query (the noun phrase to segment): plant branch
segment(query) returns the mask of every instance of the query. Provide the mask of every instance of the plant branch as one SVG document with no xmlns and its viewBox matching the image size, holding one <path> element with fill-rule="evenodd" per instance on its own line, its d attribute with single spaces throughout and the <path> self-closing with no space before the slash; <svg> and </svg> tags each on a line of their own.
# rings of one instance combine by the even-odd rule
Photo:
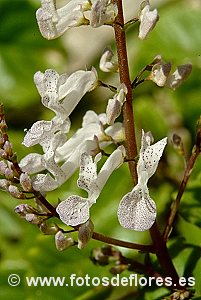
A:
<svg viewBox="0 0 201 300">
<path fill-rule="evenodd" d="M 116 0 L 118 8 L 118 14 L 116 19 L 116 23 L 114 25 L 115 37 L 117 49 L 118 63 L 119 67 L 120 81 L 126 85 L 128 91 L 126 96 L 126 100 L 123 106 L 123 115 L 125 131 L 126 141 L 126 148 L 128 160 L 129 159 L 137 156 L 137 147 L 134 126 L 133 127 L 134 121 L 132 102 L 133 98 L 132 89 L 129 72 L 127 53 L 126 44 L 126 38 L 124 28 L 123 30 L 124 24 L 124 20 L 122 4 L 122 0 Z M 133 160 L 128 162 L 130 171 L 134 184 L 137 184 L 137 179 L 136 164 Z"/>
<path fill-rule="evenodd" d="M 95 232 L 94 232 L 92 236 L 93 239 L 101 241 L 108 244 L 114 245 L 131 249 L 139 250 L 144 252 L 155 253 L 154 248 L 152 245 L 144 245 L 132 243 L 120 240 L 106 236 L 105 236 L 102 234 Z"/>
<path fill-rule="evenodd" d="M 177 200 L 173 201 L 171 210 L 168 219 L 167 224 L 164 231 L 163 236 L 164 241 L 167 241 L 170 233 L 172 229 L 175 218 L 179 207 L 182 196 L 184 192 L 189 179 L 193 168 L 196 161 L 201 151 L 201 116 L 199 122 L 198 120 L 198 125 L 196 141 L 195 145 L 194 145 L 192 153 L 189 159 L 185 170 L 184 175 L 177 194 L 176 199 Z"/>
<path fill-rule="evenodd" d="M 172 287 L 173 289 L 177 288 L 180 289 L 182 288 L 179 283 L 179 277 L 173 264 L 170 256 L 165 242 L 163 239 L 159 230 L 156 222 L 155 222 L 149 231 L 155 248 L 157 258 L 160 264 L 162 270 L 165 277 L 171 277 L 172 281 Z"/>
</svg>

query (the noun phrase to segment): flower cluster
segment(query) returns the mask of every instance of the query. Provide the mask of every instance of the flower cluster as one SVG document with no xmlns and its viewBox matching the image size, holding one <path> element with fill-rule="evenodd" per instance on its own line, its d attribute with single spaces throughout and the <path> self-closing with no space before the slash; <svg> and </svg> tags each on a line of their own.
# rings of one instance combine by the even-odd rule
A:
<svg viewBox="0 0 201 300">
<path fill-rule="evenodd" d="M 41 8 L 37 9 L 36 16 L 40 31 L 43 36 L 48 39 L 54 39 L 60 36 L 67 30 L 73 27 L 77 27 L 83 25 L 90 25 L 95 28 L 101 26 L 105 24 L 112 24 L 116 18 L 117 12 L 117 5 L 110 0 L 96 0 L 92 1 L 88 0 L 71 0 L 65 5 L 60 8 L 56 9 L 56 2 L 53 0 L 41 0 Z"/>
<path fill-rule="evenodd" d="M 64 235 L 65 231 L 55 225 L 50 226 L 47 221 L 52 216 L 59 217 L 63 223 L 78 229 L 78 248 L 83 249 L 92 236 L 94 227 L 90 217 L 90 208 L 97 200 L 108 179 L 114 171 L 122 165 L 126 157 L 126 151 L 123 145 L 125 141 L 125 136 L 123 123 L 115 121 L 120 115 L 127 97 L 128 89 L 124 82 L 115 87 L 109 86 L 98 79 L 96 68 L 89 70 L 80 70 L 70 74 L 58 74 L 55 70 L 49 69 L 44 72 L 39 71 L 34 74 L 34 82 L 41 97 L 41 101 L 44 106 L 54 112 L 54 117 L 50 120 L 42 120 L 35 122 L 25 135 L 22 145 L 29 147 L 39 144 L 42 148 L 44 154 L 31 153 L 22 159 L 16 169 L 12 146 L 6 138 L 1 145 L 0 156 L 8 162 L 0 161 L 0 174 L 6 178 L 0 180 L 0 188 L 7 190 L 12 196 L 18 199 L 28 199 L 27 194 L 32 194 L 36 199 L 37 208 L 24 204 L 19 205 L 15 208 L 15 212 L 32 224 L 37 225 L 44 234 L 54 234 L 56 247 L 60 252 L 76 243 L 70 234 Z M 117 213 L 119 222 L 124 228 L 140 231 L 148 230 L 156 220 L 156 204 L 149 194 L 147 184 L 149 179 L 155 172 L 167 142 L 167 137 L 151 145 L 153 139 L 151 133 L 142 131 L 141 147 L 137 166 L 138 184 L 121 199 Z M 48 39 L 53 39 L 62 35 L 66 30 L 83 25 L 89 25 L 94 28 L 104 25 L 114 25 L 118 11 L 116 1 L 108 0 L 71 0 L 65 5 L 58 8 L 55 0 L 41 0 L 41 6 L 36 13 L 37 21 L 42 35 Z M 151 64 L 146 66 L 133 82 L 132 87 L 146 80 L 151 80 L 161 87 L 166 86 L 175 89 L 188 77 L 192 68 L 190 64 L 178 66 L 175 72 L 171 74 L 171 64 L 163 61 L 161 56 L 157 56 Z M 108 87 L 115 92 L 112 98 L 108 100 L 106 112 L 98 115 L 92 110 L 87 111 L 83 117 L 82 126 L 69 138 L 69 132 L 71 127 L 70 116 L 77 105 L 86 94 L 101 85 Z M 76 186 L 87 192 L 88 196 L 71 195 L 54 207 L 44 198 L 42 202 L 38 201 L 37 196 L 44 197 L 46 193 L 59 187 L 68 180 L 77 169 L 79 169 L 79 175 Z M 159 18 L 157 10 L 151 11 L 149 0 L 144 0 L 141 5 L 137 20 L 140 24 L 138 37 L 143 40 L 155 26 Z M 118 72 L 118 64 L 110 47 L 106 47 L 100 60 L 99 67 L 104 72 Z M 104 153 L 108 157 L 98 172 L 97 165 Z M 112 144 L 115 149 L 111 154 L 106 154 L 105 149 Z M 148 78 L 140 79 L 145 70 L 150 72 Z M 3 119 L 0 123 L 0 128 L 4 135 L 5 124 Z"/>
<path fill-rule="evenodd" d="M 150 74 L 147 79 L 152 81 L 158 85 L 160 87 L 166 86 L 174 90 L 180 86 L 188 77 L 190 74 L 192 70 L 192 66 L 190 63 L 182 65 L 179 65 L 173 73 L 169 73 L 171 72 L 171 63 L 165 63 L 162 58 L 161 55 L 157 55 L 154 60 L 152 69 Z"/>
</svg>

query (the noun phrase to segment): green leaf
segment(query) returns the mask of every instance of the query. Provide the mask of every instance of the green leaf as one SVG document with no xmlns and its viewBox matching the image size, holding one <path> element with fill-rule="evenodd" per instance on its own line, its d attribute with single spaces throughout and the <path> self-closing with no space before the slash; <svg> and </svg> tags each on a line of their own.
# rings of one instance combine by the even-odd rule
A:
<svg viewBox="0 0 201 300">
<path fill-rule="evenodd" d="M 180 214 L 178 217 L 177 225 L 176 223 L 176 229 L 179 235 L 183 236 L 185 239 L 186 243 L 188 243 L 192 245 L 199 246 L 200 248 L 201 244 L 201 228 L 195 225 L 190 223 L 184 219 Z"/>
</svg>

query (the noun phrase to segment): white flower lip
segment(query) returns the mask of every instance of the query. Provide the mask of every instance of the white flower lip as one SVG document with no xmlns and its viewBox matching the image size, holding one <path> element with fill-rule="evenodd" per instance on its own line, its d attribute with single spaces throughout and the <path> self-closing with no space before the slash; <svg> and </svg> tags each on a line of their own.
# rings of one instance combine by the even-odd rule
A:
<svg viewBox="0 0 201 300">
<path fill-rule="evenodd" d="M 133 190 L 125 195 L 120 202 L 118 209 L 118 220 L 122 227 L 133 230 L 140 231 L 144 231 L 150 229 L 154 222 L 156 218 L 156 207 L 155 202 L 151 199 L 147 185 L 148 180 L 155 172 L 165 147 L 167 143 L 167 138 L 164 138 L 156 143 L 150 146 L 151 139 L 149 133 L 145 133 L 142 130 L 142 136 L 140 154 L 139 160 L 137 165 L 138 183 L 133 189 Z"/>
</svg>

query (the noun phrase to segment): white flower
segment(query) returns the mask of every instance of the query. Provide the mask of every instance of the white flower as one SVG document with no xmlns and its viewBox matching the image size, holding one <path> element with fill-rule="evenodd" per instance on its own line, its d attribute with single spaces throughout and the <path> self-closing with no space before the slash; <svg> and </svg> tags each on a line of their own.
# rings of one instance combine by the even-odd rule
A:
<svg viewBox="0 0 201 300">
<path fill-rule="evenodd" d="M 120 166 L 123 162 L 125 154 L 125 150 L 123 146 L 121 146 L 114 151 L 106 161 L 98 174 L 97 173 L 97 163 L 101 157 L 100 153 L 96 156 L 94 162 L 91 156 L 84 152 L 81 156 L 80 170 L 79 177 L 77 183 L 79 187 L 87 191 L 89 197 L 85 198 L 76 195 L 72 195 L 62 202 L 57 206 L 56 210 L 59 215 L 60 219 L 66 224 L 72 226 L 76 226 L 84 223 L 89 219 L 90 215 L 89 208 L 95 203 L 101 192 L 105 184 L 112 172 Z"/>
<path fill-rule="evenodd" d="M 113 61 L 113 57 L 114 55 L 111 48 L 110 47 L 106 47 L 104 50 L 100 60 L 99 66 L 102 71 L 105 72 L 116 72 L 118 69 L 118 65 L 116 61 Z"/>
<path fill-rule="evenodd" d="M 122 199 L 119 205 L 118 212 L 118 219 L 122 227 L 138 231 L 144 231 L 149 229 L 153 224 L 156 218 L 156 207 L 155 202 L 151 199 L 147 185 L 149 178 L 155 173 L 160 159 L 167 142 L 167 138 L 164 138 L 156 143 L 150 146 L 151 140 L 149 133 L 144 134 L 142 131 L 142 139 L 141 144 L 140 155 L 139 160 L 137 166 L 138 180 L 138 184 L 134 187 L 132 191 L 126 194 Z"/>
<path fill-rule="evenodd" d="M 176 71 L 168 77 L 166 84 L 166 86 L 174 90 L 180 86 L 188 77 L 190 74 L 192 70 L 192 65 L 190 64 L 185 64 L 177 67 Z"/>
<path fill-rule="evenodd" d="M 38 91 L 42 98 L 42 102 L 44 106 L 54 111 L 60 119 L 65 120 L 72 112 L 83 96 L 88 92 L 92 90 L 98 85 L 97 73 L 94 67 L 91 71 L 86 71 L 80 70 L 75 72 L 69 76 L 66 74 L 59 75 L 56 71 L 49 69 L 43 73 L 39 71 L 34 75 L 34 81 L 38 90 Z"/>
<path fill-rule="evenodd" d="M 174 73 L 170 74 L 171 68 L 171 63 L 165 63 L 162 59 L 160 55 L 159 55 L 157 56 L 156 56 L 153 62 L 153 66 L 150 74 L 146 79 L 152 81 L 161 87 L 166 86 L 174 90 L 180 86 L 188 77 L 190 74 L 192 70 L 192 65 L 190 64 L 186 64 L 178 66 Z"/>
<path fill-rule="evenodd" d="M 99 27 L 105 24 L 111 24 L 114 22 L 118 12 L 117 5 L 110 0 L 95 0 L 91 8 L 90 23 L 91 26 L 95 28 L 98 27 Z"/>
<path fill-rule="evenodd" d="M 163 87 L 166 83 L 166 82 L 171 70 L 171 63 L 166 63 L 161 59 L 157 63 L 153 65 L 151 72 L 147 79 L 152 81 L 158 85 L 159 87 Z"/>
<path fill-rule="evenodd" d="M 139 17 L 140 24 L 139 31 L 139 35 L 138 35 L 140 39 L 145 39 L 149 33 L 155 26 L 159 18 L 158 14 L 157 9 L 155 9 L 152 11 L 150 11 L 150 5 L 148 0 L 141 2 L 141 9 Z"/>
<path fill-rule="evenodd" d="M 84 16 L 84 11 L 88 9 L 90 5 L 88 0 L 73 0 L 69 2 L 64 6 L 56 10 L 55 0 L 41 0 L 41 8 L 38 9 L 36 13 L 36 17 L 39 27 L 40 31 L 44 38 L 49 39 L 54 39 L 60 36 L 67 30 L 70 28 L 79 26 L 89 24 L 89 22 Z"/>
<path fill-rule="evenodd" d="M 114 124 L 115 119 L 121 114 L 121 111 L 123 104 L 126 100 L 127 88 L 124 83 L 122 83 L 117 90 L 117 92 L 112 99 L 109 99 L 108 104 L 106 109 L 107 123 L 108 125 Z"/>
</svg>

